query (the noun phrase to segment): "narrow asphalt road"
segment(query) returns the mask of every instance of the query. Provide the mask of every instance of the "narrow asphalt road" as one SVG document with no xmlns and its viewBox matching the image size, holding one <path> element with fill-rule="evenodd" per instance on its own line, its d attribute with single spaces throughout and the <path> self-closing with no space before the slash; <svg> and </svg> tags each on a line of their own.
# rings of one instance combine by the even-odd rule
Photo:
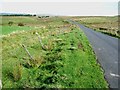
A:
<svg viewBox="0 0 120 90">
<path fill-rule="evenodd" d="M 107 35 L 103 34 L 99 32 L 97 32 L 89 28 L 85 27 L 85 26 L 72 21 L 70 21 L 74 24 L 78 25 L 84 32 L 88 38 L 89 41 L 92 46 L 93 49 L 98 59 L 98 61 L 103 69 L 105 73 L 104 72 L 105 77 L 108 82 L 110 86 L 110 88 L 118 88 L 118 80 L 120 77 L 118 74 L 118 70 L 119 70 L 118 67 L 118 39 Z"/>
</svg>

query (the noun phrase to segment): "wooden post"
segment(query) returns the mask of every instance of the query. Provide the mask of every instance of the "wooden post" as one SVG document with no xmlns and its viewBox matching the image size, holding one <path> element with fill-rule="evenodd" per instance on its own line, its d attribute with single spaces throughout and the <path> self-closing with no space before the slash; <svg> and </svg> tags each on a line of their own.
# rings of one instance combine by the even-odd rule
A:
<svg viewBox="0 0 120 90">
<path fill-rule="evenodd" d="M 29 56 L 31 60 L 34 60 L 33 57 L 32 57 L 24 44 L 22 44 L 23 47 Z"/>
<path fill-rule="evenodd" d="M 2 80 L 0 80 L 0 90 L 2 89 Z"/>
<path fill-rule="evenodd" d="M 40 36 L 36 31 L 36 35 L 37 35 L 42 48 L 43 49 L 45 49 Z"/>
</svg>

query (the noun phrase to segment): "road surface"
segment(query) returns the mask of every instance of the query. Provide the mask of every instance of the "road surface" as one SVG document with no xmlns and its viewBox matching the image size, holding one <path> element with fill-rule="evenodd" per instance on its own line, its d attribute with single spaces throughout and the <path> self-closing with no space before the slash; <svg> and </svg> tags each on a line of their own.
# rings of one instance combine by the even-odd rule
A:
<svg viewBox="0 0 120 90">
<path fill-rule="evenodd" d="M 105 77 L 109 84 L 110 88 L 118 88 L 118 78 L 120 78 L 120 76 L 118 74 L 118 70 L 119 70 L 118 67 L 118 39 L 107 35 L 103 34 L 99 32 L 97 32 L 89 28 L 85 27 L 85 26 L 72 21 L 70 21 L 74 24 L 77 24 L 84 32 L 88 38 L 89 41 L 92 46 L 93 49 L 98 59 L 98 61 L 103 69 L 104 71 L 104 73 Z"/>
</svg>

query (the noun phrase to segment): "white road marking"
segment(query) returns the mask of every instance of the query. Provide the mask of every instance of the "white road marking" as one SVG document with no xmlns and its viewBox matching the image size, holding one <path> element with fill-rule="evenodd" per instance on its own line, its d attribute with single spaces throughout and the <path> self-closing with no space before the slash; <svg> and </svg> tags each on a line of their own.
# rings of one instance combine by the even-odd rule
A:
<svg viewBox="0 0 120 90">
<path fill-rule="evenodd" d="M 118 62 L 117 61 L 113 62 L 117 64 Z"/>
<path fill-rule="evenodd" d="M 98 48 L 98 50 L 101 50 L 101 48 Z"/>
<path fill-rule="evenodd" d="M 116 77 L 120 77 L 120 75 L 115 74 L 111 73 L 110 74 L 111 76 Z"/>
</svg>

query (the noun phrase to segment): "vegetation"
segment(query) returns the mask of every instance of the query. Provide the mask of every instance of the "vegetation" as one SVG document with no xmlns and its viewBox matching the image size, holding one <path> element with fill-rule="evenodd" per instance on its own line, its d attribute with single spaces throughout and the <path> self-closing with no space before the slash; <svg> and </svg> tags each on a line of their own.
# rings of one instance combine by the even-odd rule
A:
<svg viewBox="0 0 120 90">
<path fill-rule="evenodd" d="M 72 19 L 80 23 L 85 25 L 86 26 L 95 30 L 109 35 L 112 36 L 119 38 L 120 38 L 120 34 L 118 28 L 118 17 L 116 16 L 112 17 L 102 16 L 91 17 L 93 16 L 89 17 L 72 17 Z"/>
<path fill-rule="evenodd" d="M 82 31 L 76 26 L 71 24 L 62 18 L 60 17 L 39 18 L 35 17 L 21 17 L 17 16 L 19 17 L 3 17 L 3 23 L 0 25 L 3 27 L 2 32 L 3 32 L 2 39 L 2 80 L 3 88 L 57 88 L 108 88 L 108 85 L 104 78 L 103 71 L 100 66 L 96 59 L 95 55 L 86 37 Z M 20 27 L 19 28 L 18 23 L 24 23 L 24 26 Z M 9 21 L 15 22 L 10 26 L 8 24 Z"/>
<path fill-rule="evenodd" d="M 24 24 L 22 23 L 18 23 L 18 26 L 24 26 Z"/>
<path fill-rule="evenodd" d="M 30 14 L 20 14 L 8 13 L 0 13 L 0 16 L 33 16 Z M 35 16 L 35 15 L 36 14 L 32 15 Z"/>
</svg>

